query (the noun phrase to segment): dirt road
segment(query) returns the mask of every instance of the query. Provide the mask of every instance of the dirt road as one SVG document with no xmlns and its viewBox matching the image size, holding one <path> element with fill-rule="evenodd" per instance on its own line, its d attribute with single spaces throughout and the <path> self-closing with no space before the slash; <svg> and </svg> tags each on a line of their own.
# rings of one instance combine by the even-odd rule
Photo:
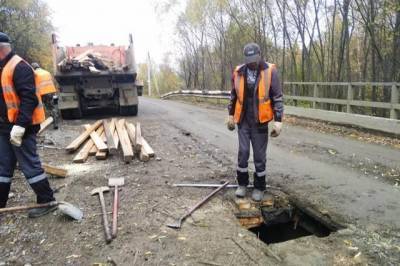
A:
<svg viewBox="0 0 400 266">
<path fill-rule="evenodd" d="M 51 184 L 56 187 L 67 182 L 67 186 L 56 197 L 77 204 L 86 213 L 83 222 L 72 222 L 56 213 L 36 220 L 30 220 L 23 214 L 0 217 L 0 265 L 90 265 L 94 263 L 107 263 L 111 265 L 336 265 L 380 264 L 395 265 L 400 262 L 400 209 L 398 205 L 400 190 L 395 184 L 399 167 L 400 150 L 388 147 L 317 132 L 305 127 L 285 124 L 283 135 L 270 141 L 268 157 L 269 182 L 302 199 L 349 228 L 324 238 L 309 236 L 271 245 L 268 251 L 255 234 L 240 226 L 234 215 L 233 189 L 222 193 L 188 219 L 180 232 L 167 228 L 164 224 L 177 217 L 211 191 L 202 189 L 173 188 L 169 185 L 178 182 L 210 182 L 217 183 L 227 179 L 234 181 L 236 153 L 236 133 L 227 131 L 224 122 L 226 111 L 215 108 L 206 108 L 177 102 L 142 98 L 139 116 L 128 120 L 141 121 L 143 134 L 156 151 L 157 158 L 143 164 L 137 160 L 130 164 L 124 164 L 119 155 L 104 161 L 91 160 L 81 165 L 72 164 L 72 156 L 63 150 L 49 149 L 40 150 L 44 162 L 54 164 L 68 169 L 70 174 L 65 180 L 51 179 Z M 108 177 L 122 177 L 128 179 L 122 193 L 119 237 L 110 245 L 105 244 L 97 198 L 91 197 L 90 192 L 93 188 L 107 184 Z M 82 125 L 94 119 L 63 122 L 60 131 L 46 131 L 46 139 L 54 142 L 56 147 L 64 147 L 82 131 Z M 15 196 L 9 202 L 10 206 L 31 202 L 35 199 L 18 171 L 12 189 Z M 107 195 L 108 210 L 111 206 L 111 195 Z"/>
</svg>

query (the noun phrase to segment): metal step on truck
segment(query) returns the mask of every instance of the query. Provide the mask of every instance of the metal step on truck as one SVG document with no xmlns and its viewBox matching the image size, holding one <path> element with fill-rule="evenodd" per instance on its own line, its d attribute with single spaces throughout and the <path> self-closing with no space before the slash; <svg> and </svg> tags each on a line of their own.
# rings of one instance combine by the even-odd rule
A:
<svg viewBox="0 0 400 266">
<path fill-rule="evenodd" d="M 137 76 L 132 35 L 129 35 L 129 47 L 110 45 L 94 45 L 91 43 L 85 46 L 78 45 L 74 46 L 60 47 L 57 45 L 56 36 L 52 36 L 55 78 L 59 86 L 60 93 L 59 98 L 59 107 L 61 115 L 64 119 L 79 119 L 90 110 L 97 109 L 117 110 L 121 116 L 136 116 L 138 113 L 138 98 L 142 93 L 143 87 L 143 83 L 136 80 Z"/>
</svg>

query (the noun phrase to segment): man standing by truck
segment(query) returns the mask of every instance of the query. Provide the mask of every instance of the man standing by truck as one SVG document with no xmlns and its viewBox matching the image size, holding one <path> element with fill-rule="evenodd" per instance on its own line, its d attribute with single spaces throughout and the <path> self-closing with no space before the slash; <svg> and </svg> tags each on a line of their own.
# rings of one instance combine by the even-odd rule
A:
<svg viewBox="0 0 400 266">
<path fill-rule="evenodd" d="M 45 114 L 40 94 L 37 91 L 35 83 L 40 84 L 41 80 L 35 77 L 33 70 L 29 64 L 12 51 L 9 37 L 0 31 L 0 124 L 0 208 L 4 208 L 7 203 L 12 179 L 17 161 L 19 166 L 37 197 L 37 203 L 47 203 L 55 200 L 46 175 L 43 169 L 37 152 L 36 141 L 36 135 L 40 128 L 40 123 L 45 120 Z M 55 206 L 43 209 L 34 209 L 29 212 L 29 217 L 38 217 L 46 214 L 55 209 Z"/>
<path fill-rule="evenodd" d="M 52 76 L 49 72 L 40 67 L 39 63 L 33 62 L 31 65 L 35 72 L 35 75 L 39 77 L 43 80 L 43 84 L 38 84 L 38 88 L 47 112 L 53 117 L 53 128 L 58 130 L 59 119 L 58 98 L 56 86 L 54 84 Z"/>
<path fill-rule="evenodd" d="M 249 183 L 248 162 L 250 151 L 250 142 L 252 145 L 255 168 L 254 179 L 254 189 L 252 195 L 253 201 L 261 201 L 266 187 L 266 153 L 268 141 L 268 122 L 274 120 L 271 136 L 276 138 L 280 134 L 282 127 L 283 105 L 283 94 L 275 65 L 262 60 L 260 47 L 254 43 L 249 43 L 244 48 L 245 64 L 236 67 L 232 77 L 233 85 L 229 107 L 229 111 L 228 130 L 234 130 L 237 123 L 238 127 L 239 146 L 237 172 L 238 188 L 236 191 L 236 197 L 244 197 Z"/>
</svg>

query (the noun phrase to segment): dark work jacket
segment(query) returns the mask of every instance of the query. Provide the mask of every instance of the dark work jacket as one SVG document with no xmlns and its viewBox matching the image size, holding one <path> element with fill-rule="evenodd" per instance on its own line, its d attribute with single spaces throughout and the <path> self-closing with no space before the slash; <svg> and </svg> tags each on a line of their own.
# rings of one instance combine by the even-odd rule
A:
<svg viewBox="0 0 400 266">
<path fill-rule="evenodd" d="M 270 87 L 269 96 L 271 100 L 274 114 L 274 120 L 278 122 L 282 122 L 283 112 L 283 94 L 277 70 L 275 68 L 272 72 L 271 89 Z M 243 120 L 244 114 L 252 110 L 256 119 L 257 125 L 261 128 L 265 128 L 268 123 L 259 124 L 258 117 L 258 86 L 260 79 L 260 73 L 269 67 L 266 62 L 262 62 L 259 66 L 258 77 L 257 76 L 256 88 L 253 92 L 253 106 L 248 106 L 246 98 L 251 96 L 246 91 L 246 86 L 245 84 L 244 103 L 241 119 L 239 125 Z M 232 88 L 231 93 L 230 102 L 228 106 L 229 115 L 234 115 L 237 98 L 237 96 L 234 84 L 234 78 L 232 74 Z M 238 70 L 245 78 L 247 84 L 247 66 L 245 65 Z"/>
<path fill-rule="evenodd" d="M 32 69 L 28 64 L 24 62 L 20 62 L 16 67 L 13 78 L 14 86 L 17 94 L 20 100 L 19 113 L 15 124 L 25 128 L 27 134 L 32 133 L 37 133 L 40 128 L 40 125 L 32 125 L 32 115 L 34 110 L 38 104 L 38 100 L 36 95 L 36 91 L 34 77 L 34 73 Z M 1 81 L 0 84 L 0 135 L 9 135 L 13 125 L 9 122 L 7 114 L 7 107 L 3 95 L 3 91 L 1 87 Z M 0 61 L 0 78 L 4 67 L 7 63 L 16 53 L 11 52 L 4 60 Z"/>
</svg>

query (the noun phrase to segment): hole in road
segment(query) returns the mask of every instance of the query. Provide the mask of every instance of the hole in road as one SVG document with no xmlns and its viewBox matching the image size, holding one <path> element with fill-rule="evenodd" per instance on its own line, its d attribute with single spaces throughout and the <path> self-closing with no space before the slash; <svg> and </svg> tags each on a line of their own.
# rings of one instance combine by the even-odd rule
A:
<svg viewBox="0 0 400 266">
<path fill-rule="evenodd" d="M 252 202 L 243 202 L 238 204 L 239 212 L 235 214 L 240 223 L 250 231 L 257 235 L 258 238 L 267 244 L 279 243 L 312 235 L 319 237 L 326 237 L 340 229 L 345 227 L 331 220 L 331 218 L 301 203 L 293 203 L 286 199 L 279 197 L 275 197 L 260 204 Z"/>
</svg>

